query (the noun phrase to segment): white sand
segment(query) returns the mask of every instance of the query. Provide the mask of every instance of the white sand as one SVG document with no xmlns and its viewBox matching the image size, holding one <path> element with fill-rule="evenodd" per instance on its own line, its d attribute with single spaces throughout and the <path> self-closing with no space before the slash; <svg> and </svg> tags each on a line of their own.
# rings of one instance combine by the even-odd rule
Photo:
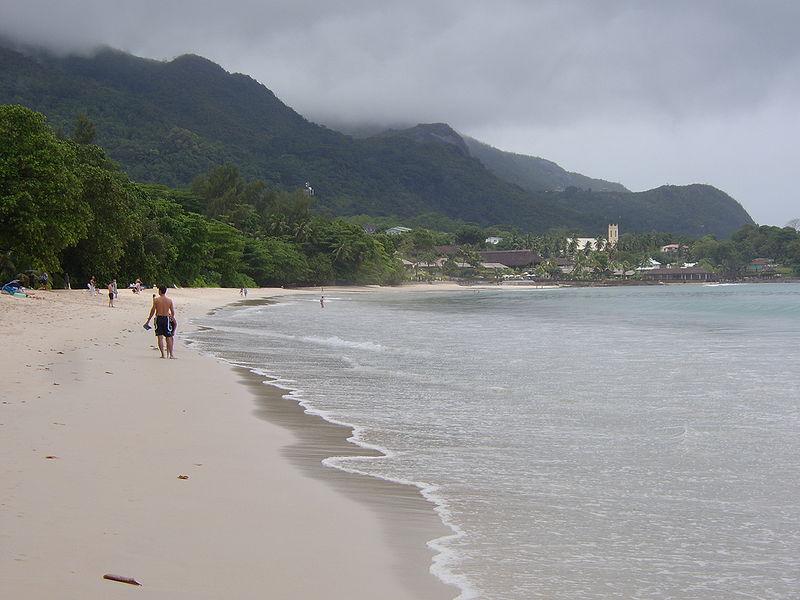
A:
<svg viewBox="0 0 800 600">
<path fill-rule="evenodd" d="M 11 599 L 106 599 L 110 598 L 199 599 L 361 599 L 452 598 L 458 593 L 421 569 L 409 570 L 405 555 L 410 542 L 394 543 L 383 515 L 323 480 L 291 465 L 284 451 L 298 439 L 290 430 L 254 417 L 254 394 L 227 365 L 192 352 L 180 342 L 180 333 L 188 327 L 187 317 L 239 299 L 238 290 L 172 290 L 178 309 L 177 360 L 160 360 L 153 334 L 142 329 L 151 301 L 149 291 L 137 296 L 123 289 L 116 309 L 108 309 L 106 294 L 91 299 L 85 291 L 39 293 L 39 299 L 16 299 L 0 295 L 0 328 L 3 344 L 0 380 L 0 596 Z M 140 588 L 101 579 L 106 572 L 133 577 L 143 584 Z M 249 298 L 277 295 L 283 290 L 253 290 Z M 424 540 L 414 540 L 425 557 Z"/>
</svg>

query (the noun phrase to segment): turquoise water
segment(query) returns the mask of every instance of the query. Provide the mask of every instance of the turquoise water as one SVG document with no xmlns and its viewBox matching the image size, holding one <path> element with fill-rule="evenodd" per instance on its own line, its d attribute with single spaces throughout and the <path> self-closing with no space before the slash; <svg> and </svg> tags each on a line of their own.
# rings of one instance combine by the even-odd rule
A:
<svg viewBox="0 0 800 600">
<path fill-rule="evenodd" d="M 309 408 L 335 420 L 355 425 L 357 442 L 387 450 L 386 459 L 331 459 L 328 464 L 391 479 L 417 482 L 455 533 L 432 543 L 441 551 L 433 568 L 438 575 L 463 587 L 463 598 L 511 599 L 658 598 L 669 599 L 800 598 L 800 302 L 800 284 L 758 285 L 559 289 L 466 290 L 453 292 L 413 292 L 337 293 L 321 310 L 317 297 L 290 297 L 274 305 L 226 309 L 205 320 L 212 329 L 195 335 L 205 349 L 276 378 Z"/>
</svg>

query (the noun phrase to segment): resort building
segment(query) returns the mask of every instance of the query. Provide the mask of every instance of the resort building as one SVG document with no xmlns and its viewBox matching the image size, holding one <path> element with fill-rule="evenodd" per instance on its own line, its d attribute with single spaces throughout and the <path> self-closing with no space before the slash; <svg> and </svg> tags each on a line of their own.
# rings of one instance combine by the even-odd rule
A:
<svg viewBox="0 0 800 600">
<path fill-rule="evenodd" d="M 485 239 L 485 243 L 487 244 L 496 245 L 503 241 L 503 237 L 491 236 Z"/>
<path fill-rule="evenodd" d="M 715 274 L 698 267 L 690 267 L 688 268 L 658 268 L 642 271 L 641 276 L 643 280 L 670 282 L 690 282 L 717 281 L 719 277 Z"/>
<path fill-rule="evenodd" d="M 517 268 L 535 266 L 544 261 L 542 257 L 531 250 L 510 250 L 506 251 L 480 251 L 478 254 L 482 262 L 489 263 L 498 263 L 510 268 Z"/>
</svg>

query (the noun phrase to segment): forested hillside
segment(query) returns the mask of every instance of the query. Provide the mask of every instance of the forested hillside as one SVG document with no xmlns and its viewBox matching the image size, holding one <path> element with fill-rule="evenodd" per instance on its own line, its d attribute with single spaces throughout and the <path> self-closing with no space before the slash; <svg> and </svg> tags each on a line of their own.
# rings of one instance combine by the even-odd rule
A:
<svg viewBox="0 0 800 600">
<path fill-rule="evenodd" d="M 630 191 L 621 184 L 593 178 L 577 173 L 567 171 L 554 162 L 541 158 L 503 151 L 468 136 L 462 136 L 471 155 L 477 158 L 498 177 L 530 191 L 557 191 L 572 187 L 597 191 L 625 192 Z"/>
<path fill-rule="evenodd" d="M 259 179 L 285 190 L 297 189 L 307 181 L 315 188 L 317 209 L 332 216 L 362 214 L 410 219 L 422 213 L 440 214 L 452 219 L 485 225 L 505 224 L 536 233 L 556 227 L 578 228 L 588 233 L 603 231 L 608 220 L 619 221 L 625 230 L 659 229 L 696 235 L 709 232 L 723 237 L 752 220 L 740 205 L 725 194 L 707 186 L 691 186 L 665 194 L 661 189 L 635 194 L 620 192 L 587 192 L 571 187 L 562 192 L 535 192 L 497 176 L 467 150 L 467 143 L 446 124 L 426 125 L 358 140 L 310 122 L 281 102 L 269 89 L 246 75 L 232 74 L 202 57 L 187 55 L 165 62 L 144 59 L 106 48 L 90 56 L 59 57 L 39 51 L 0 48 L 0 104 L 19 104 L 44 113 L 55 128 L 69 135 L 79 114 L 85 114 L 95 127 L 96 140 L 133 180 L 179 186 L 223 163 L 236 165 L 246 179 Z"/>
</svg>

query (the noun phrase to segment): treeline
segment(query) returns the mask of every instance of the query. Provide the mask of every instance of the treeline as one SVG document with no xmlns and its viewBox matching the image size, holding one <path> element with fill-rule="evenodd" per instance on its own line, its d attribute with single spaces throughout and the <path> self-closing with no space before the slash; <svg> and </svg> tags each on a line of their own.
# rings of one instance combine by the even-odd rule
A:
<svg viewBox="0 0 800 600">
<path fill-rule="evenodd" d="M 730 240 L 718 240 L 712 236 L 706 236 L 696 241 L 691 245 L 689 254 L 693 259 L 705 262 L 727 277 L 736 278 L 745 274 L 750 261 L 757 258 L 771 259 L 778 268 L 778 272 L 782 272 L 787 275 L 800 276 L 800 232 L 791 227 L 745 225 L 731 236 Z"/>
<path fill-rule="evenodd" d="M 70 137 L 50 129 L 44 116 L 21 106 L 5 105 L 0 106 L 0 268 L 4 278 L 28 271 L 46 271 L 59 283 L 66 277 L 81 284 L 93 275 L 102 283 L 116 277 L 122 284 L 139 278 L 148 283 L 189 286 L 309 285 L 332 282 L 393 284 L 402 281 L 402 265 L 382 243 L 383 236 L 368 236 L 359 225 L 312 214 L 309 198 L 301 192 L 293 193 L 271 189 L 261 182 L 245 183 L 235 167 L 223 166 L 196 180 L 189 191 L 134 183 L 92 141 L 94 133 L 91 123 L 79 118 Z"/>
<path fill-rule="evenodd" d="M 800 232 L 792 227 L 745 225 L 735 232 L 730 239 L 718 239 L 711 234 L 695 240 L 689 236 L 660 232 L 642 233 L 623 233 L 614 247 L 602 236 L 597 237 L 595 246 L 578 249 L 577 238 L 582 234 L 576 230 L 556 229 L 540 235 L 525 233 L 500 227 L 482 228 L 472 224 L 449 223 L 456 226 L 446 233 L 417 229 L 392 238 L 391 242 L 402 257 L 416 262 L 431 263 L 442 254 L 435 249 L 437 245 L 455 244 L 461 247 L 457 255 L 462 262 L 479 264 L 476 252 L 483 250 L 511 250 L 530 249 L 546 259 L 539 270 L 541 275 L 563 278 L 557 259 L 567 259 L 574 267 L 571 278 L 601 278 L 616 270 L 625 272 L 641 267 L 652 266 L 651 259 L 663 265 L 680 266 L 688 262 L 695 263 L 726 278 L 735 279 L 753 275 L 757 272 L 749 268 L 753 259 L 770 259 L 770 268 L 764 274 L 800 277 Z M 669 244 L 677 245 L 677 249 L 664 254 L 660 249 Z M 489 237 L 501 238 L 498 243 L 486 243 Z"/>
</svg>

